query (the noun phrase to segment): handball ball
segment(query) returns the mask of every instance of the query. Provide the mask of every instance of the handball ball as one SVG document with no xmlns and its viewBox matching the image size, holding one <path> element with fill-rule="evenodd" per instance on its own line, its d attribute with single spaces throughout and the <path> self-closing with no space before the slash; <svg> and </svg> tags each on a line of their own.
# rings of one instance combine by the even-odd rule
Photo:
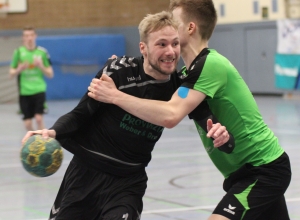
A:
<svg viewBox="0 0 300 220">
<path fill-rule="evenodd" d="M 24 144 L 21 150 L 21 161 L 26 171 L 35 176 L 40 177 L 45 177 L 49 176 L 53 174 L 58 170 L 61 165 L 63 158 L 63 152 L 62 148 L 57 140 L 53 138 L 49 138 L 45 139 L 40 135 L 34 135 L 27 139 L 27 140 Z"/>
</svg>

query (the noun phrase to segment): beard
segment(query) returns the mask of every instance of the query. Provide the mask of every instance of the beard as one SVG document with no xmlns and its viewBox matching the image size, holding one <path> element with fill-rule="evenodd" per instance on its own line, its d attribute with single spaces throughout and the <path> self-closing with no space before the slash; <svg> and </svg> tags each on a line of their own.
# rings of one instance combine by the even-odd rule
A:
<svg viewBox="0 0 300 220">
<path fill-rule="evenodd" d="M 176 69 L 176 65 L 178 64 L 175 64 L 174 68 L 172 70 L 168 71 L 164 71 L 158 64 L 158 62 L 152 62 L 152 61 L 151 57 L 152 58 L 149 54 L 149 59 L 148 61 L 150 66 L 159 73 L 166 76 L 167 75 L 171 75 Z"/>
</svg>

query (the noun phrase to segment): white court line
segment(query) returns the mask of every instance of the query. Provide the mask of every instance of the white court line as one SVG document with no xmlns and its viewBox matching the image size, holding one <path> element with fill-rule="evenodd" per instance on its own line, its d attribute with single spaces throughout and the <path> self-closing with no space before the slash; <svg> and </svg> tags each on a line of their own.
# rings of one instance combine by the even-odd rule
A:
<svg viewBox="0 0 300 220">
<path fill-rule="evenodd" d="M 199 206 L 191 207 L 181 208 L 167 209 L 151 210 L 147 211 L 143 211 L 142 214 L 151 214 L 162 213 L 175 212 L 190 211 L 197 210 L 210 209 L 214 209 L 216 205 L 209 205 L 207 206 Z M 289 199 L 286 199 L 286 202 L 296 202 L 300 201 L 300 198 L 293 198 Z"/>
<path fill-rule="evenodd" d="M 0 169 L 13 168 L 22 167 L 21 161 L 20 163 L 8 164 L 0 165 Z M 69 161 L 63 161 L 62 164 L 63 165 L 69 164 L 71 162 Z"/>
<path fill-rule="evenodd" d="M 214 206 L 212 205 L 208 205 L 210 206 L 201 206 L 189 207 L 181 208 L 167 209 L 151 210 L 147 211 L 143 211 L 142 214 L 142 215 L 145 214 L 152 214 L 161 213 L 176 212 L 189 211 L 196 210 L 209 209 L 213 209 L 215 208 L 215 204 Z"/>
<path fill-rule="evenodd" d="M 152 210 L 144 211 L 143 210 L 142 215 L 147 214 L 167 213 L 172 212 L 192 211 L 197 210 L 210 209 L 214 209 L 215 207 L 215 205 L 210 205 L 206 206 L 200 206 L 190 207 L 182 208 L 166 209 Z M 292 198 L 290 199 L 286 199 L 287 202 L 296 202 L 300 201 L 300 198 Z M 47 220 L 45 219 L 28 219 L 31 220 Z"/>
</svg>

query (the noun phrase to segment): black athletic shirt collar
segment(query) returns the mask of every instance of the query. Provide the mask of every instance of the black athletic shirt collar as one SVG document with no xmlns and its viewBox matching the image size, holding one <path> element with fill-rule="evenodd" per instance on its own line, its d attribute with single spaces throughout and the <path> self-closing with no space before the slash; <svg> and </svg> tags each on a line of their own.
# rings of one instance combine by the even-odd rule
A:
<svg viewBox="0 0 300 220">
<path fill-rule="evenodd" d="M 189 67 L 189 70 L 199 61 L 201 57 L 208 54 L 209 53 L 209 49 L 208 48 L 204 48 L 196 57 L 193 61 Z"/>
</svg>

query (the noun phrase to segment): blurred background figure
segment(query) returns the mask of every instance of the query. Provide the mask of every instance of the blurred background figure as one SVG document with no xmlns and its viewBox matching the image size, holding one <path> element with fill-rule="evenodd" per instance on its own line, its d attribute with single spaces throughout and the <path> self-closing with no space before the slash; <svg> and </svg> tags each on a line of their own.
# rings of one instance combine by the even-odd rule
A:
<svg viewBox="0 0 300 220">
<path fill-rule="evenodd" d="M 17 77 L 18 88 L 19 94 L 19 100 L 20 110 L 23 115 L 24 123 L 26 130 L 34 130 L 32 121 L 33 117 L 36 121 L 37 129 L 44 129 L 44 122 L 43 118 L 44 110 L 46 106 L 46 91 L 47 85 L 44 76 L 51 78 L 54 76 L 53 70 L 51 64 L 50 57 L 46 49 L 42 47 L 36 45 L 36 39 L 37 35 L 33 27 L 28 26 L 23 29 L 23 46 L 19 47 L 14 51 L 10 67 L 9 73 L 11 78 Z"/>
</svg>

